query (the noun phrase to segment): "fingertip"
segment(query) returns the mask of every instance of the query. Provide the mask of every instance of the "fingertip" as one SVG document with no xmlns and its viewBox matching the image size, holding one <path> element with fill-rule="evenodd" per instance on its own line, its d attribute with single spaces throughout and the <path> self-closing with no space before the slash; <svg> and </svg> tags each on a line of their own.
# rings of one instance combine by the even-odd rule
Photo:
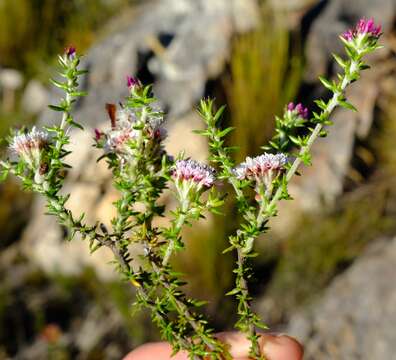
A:
<svg viewBox="0 0 396 360">
<path fill-rule="evenodd" d="M 187 360 L 189 355 L 182 351 L 178 352 L 175 356 L 171 357 L 172 355 L 172 350 L 171 346 L 167 343 L 163 342 L 159 342 L 157 343 L 150 343 L 142 345 L 138 347 L 122 359 L 125 360 L 170 360 L 168 359 L 177 360 Z"/>
<path fill-rule="evenodd" d="M 289 336 L 285 335 L 280 335 L 276 336 L 272 335 L 263 335 L 261 339 L 262 349 L 263 353 L 271 360 L 302 360 L 304 352 L 302 345 L 295 339 Z"/>
</svg>

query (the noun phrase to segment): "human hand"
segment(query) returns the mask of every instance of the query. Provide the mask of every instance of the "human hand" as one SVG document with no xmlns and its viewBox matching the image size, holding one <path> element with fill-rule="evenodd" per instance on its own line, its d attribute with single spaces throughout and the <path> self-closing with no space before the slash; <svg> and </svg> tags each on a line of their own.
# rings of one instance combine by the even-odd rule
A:
<svg viewBox="0 0 396 360">
<path fill-rule="evenodd" d="M 260 347 L 267 360 L 302 360 L 303 356 L 303 348 L 296 340 L 286 335 L 277 335 L 262 334 L 260 340 Z M 149 343 L 139 347 L 127 355 L 123 360 L 189 360 L 188 355 L 186 351 L 181 351 L 171 358 L 172 350 L 170 344 L 163 342 Z M 249 353 L 250 341 L 246 339 L 245 335 L 235 332 L 222 332 L 215 335 L 218 339 L 229 346 L 229 350 L 234 360 L 249 360 L 248 353 Z"/>
</svg>

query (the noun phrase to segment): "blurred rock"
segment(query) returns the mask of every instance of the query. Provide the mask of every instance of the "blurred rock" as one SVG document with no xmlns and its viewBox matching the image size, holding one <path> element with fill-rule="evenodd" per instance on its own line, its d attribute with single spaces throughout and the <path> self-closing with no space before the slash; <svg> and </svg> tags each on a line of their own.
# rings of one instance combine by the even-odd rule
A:
<svg viewBox="0 0 396 360">
<path fill-rule="evenodd" d="M 345 359 L 352 360 L 393 359 L 396 351 L 396 333 L 393 328 L 396 321 L 396 289 L 392 281 L 396 264 L 396 237 L 392 240 L 383 240 L 375 243 L 367 250 L 366 254 L 359 259 L 344 273 L 334 280 L 322 299 L 307 313 L 300 313 L 292 318 L 286 332 L 300 340 L 305 346 L 305 359 L 310 360 Z"/>
<path fill-rule="evenodd" d="M 46 109 L 48 104 L 49 100 L 48 90 L 37 80 L 33 79 L 27 85 L 24 91 L 21 102 L 22 107 L 24 111 L 30 114 L 36 115 Z"/>
<path fill-rule="evenodd" d="M 280 1 L 276 0 L 270 0 L 269 3 L 273 9 L 280 11 L 297 11 L 304 10 L 308 7 L 312 6 L 318 3 L 321 0 L 284 0 Z"/>
<path fill-rule="evenodd" d="M 305 76 L 306 81 L 313 83 L 317 83 L 317 79 L 319 75 L 326 74 L 332 60 L 331 55 L 333 52 L 340 53 L 343 51 L 343 46 L 338 37 L 347 29 L 353 26 L 362 17 L 369 18 L 373 18 L 377 23 L 381 23 L 385 32 L 388 32 L 392 26 L 396 9 L 396 1 L 392 0 L 355 0 L 351 1 L 337 0 L 327 1 L 327 4 L 322 12 L 314 21 L 310 30 L 307 40 L 306 48 L 307 64 Z"/>
<path fill-rule="evenodd" d="M 92 48 L 87 55 L 83 65 L 90 70 L 82 86 L 89 90 L 89 95 L 79 102 L 76 115 L 87 124 L 95 127 L 104 117 L 104 103 L 109 102 L 117 102 L 127 94 L 126 75 L 136 75 L 145 83 L 154 83 L 154 91 L 163 106 L 168 109 L 171 117 L 178 117 L 191 110 L 198 100 L 203 96 L 207 80 L 219 75 L 229 54 L 231 37 L 234 33 L 251 29 L 256 24 L 258 11 L 256 0 L 162 0 L 145 4 L 131 21 L 130 25 L 125 30 L 110 36 Z M 49 111 L 43 115 L 43 122 L 53 121 L 53 114 Z M 56 101 L 58 96 L 54 91 L 52 98 Z"/>
<path fill-rule="evenodd" d="M 23 84 L 23 74 L 18 71 L 14 69 L 1 69 L 0 72 L 0 87 L 4 89 L 14 90 L 14 91 L 21 88 Z"/>
<path fill-rule="evenodd" d="M 21 88 L 23 84 L 24 79 L 22 73 L 14 69 L 0 69 L 0 90 L 2 93 L 2 106 L 4 111 L 9 112 L 13 111 L 15 107 L 15 92 Z"/>
</svg>

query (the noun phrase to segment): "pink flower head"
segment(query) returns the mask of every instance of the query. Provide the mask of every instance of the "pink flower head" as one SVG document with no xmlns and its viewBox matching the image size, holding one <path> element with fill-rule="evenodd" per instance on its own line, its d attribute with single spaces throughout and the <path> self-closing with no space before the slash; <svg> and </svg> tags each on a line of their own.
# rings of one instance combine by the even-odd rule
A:
<svg viewBox="0 0 396 360">
<path fill-rule="evenodd" d="M 199 188 L 202 187 L 209 188 L 213 186 L 216 180 L 215 173 L 214 169 L 204 164 L 202 164 L 194 160 L 189 159 L 185 160 L 177 160 L 172 175 L 175 180 L 182 182 L 186 181 L 191 182 L 197 184 Z"/>
<path fill-rule="evenodd" d="M 129 89 L 131 89 L 135 87 L 140 87 L 141 85 L 141 83 L 139 79 L 135 77 L 131 76 L 127 76 L 127 85 Z"/>
<path fill-rule="evenodd" d="M 361 18 L 355 27 L 345 32 L 342 36 L 345 40 L 349 41 L 353 41 L 355 39 L 360 36 L 369 36 L 370 38 L 379 39 L 382 33 L 382 29 L 381 25 L 376 26 L 373 19 L 369 19 Z"/>
<path fill-rule="evenodd" d="M 300 117 L 307 119 L 309 115 L 309 110 L 306 108 L 300 103 L 299 103 L 296 105 L 292 102 L 288 104 L 287 109 L 288 111 L 293 112 L 294 112 Z"/>
<path fill-rule="evenodd" d="M 284 168 L 288 161 L 287 156 L 282 153 L 275 154 L 265 153 L 261 155 L 253 158 L 247 157 L 245 162 L 241 163 L 239 166 L 234 169 L 234 173 L 236 177 L 240 180 L 248 179 L 249 180 L 255 180 L 259 183 L 264 183 L 268 187 L 272 182 L 280 173 L 284 171 Z"/>
<path fill-rule="evenodd" d="M 74 59 L 76 55 L 76 48 L 73 46 L 68 46 L 65 50 L 65 54 L 68 59 Z"/>
</svg>

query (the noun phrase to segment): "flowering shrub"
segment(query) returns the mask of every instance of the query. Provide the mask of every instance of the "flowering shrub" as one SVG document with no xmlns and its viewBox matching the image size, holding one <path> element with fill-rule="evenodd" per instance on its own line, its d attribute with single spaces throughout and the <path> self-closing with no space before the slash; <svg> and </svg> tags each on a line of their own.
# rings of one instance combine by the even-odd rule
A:
<svg viewBox="0 0 396 360">
<path fill-rule="evenodd" d="M 235 234 L 229 237 L 230 247 L 224 251 L 236 251 L 235 286 L 227 295 L 236 297 L 238 320 L 235 327 L 245 333 L 251 342 L 250 355 L 253 359 L 263 359 L 259 346 L 259 334 L 256 329 L 266 327 L 252 309 L 248 285 L 250 274 L 249 259 L 255 256 L 254 243 L 258 236 L 268 230 L 267 224 L 270 218 L 277 215 L 277 202 L 289 198 L 288 185 L 302 163 L 310 166 L 311 160 L 310 150 L 317 137 L 326 135 L 326 126 L 331 125 L 330 116 L 336 106 L 355 110 L 345 97 L 345 88 L 360 77 L 361 71 L 369 67 L 363 62 L 363 56 L 377 49 L 381 30 L 373 21 L 362 19 L 355 28 L 346 32 L 340 37 L 346 48 L 346 60 L 334 55 L 342 70 L 338 81 L 320 80 L 332 94 L 328 101 L 321 100 L 315 101 L 319 109 L 309 119 L 309 111 L 301 104 L 290 103 L 285 109 L 283 117 L 276 117 L 274 138 L 263 149 L 264 153 L 253 158 L 249 157 L 239 165 L 234 163 L 232 156 L 233 149 L 225 146 L 225 138 L 232 128 L 221 129 L 217 126 L 225 107 L 214 112 L 212 100 L 202 100 L 198 110 L 207 128 L 196 133 L 208 138 L 211 166 L 186 158 L 181 153 L 175 158 L 167 153 L 163 145 L 166 133 L 163 127 L 164 114 L 155 107 L 150 86 L 143 86 L 138 79 L 128 77 L 129 96 L 122 105 L 107 104 L 106 108 L 111 121 L 109 129 L 103 132 L 96 130 L 94 136 L 95 146 L 103 150 L 102 161 L 106 161 L 113 175 L 114 187 L 120 191 L 120 198 L 115 204 L 117 211 L 110 230 L 103 224 L 87 225 L 83 215 L 76 218 L 66 206 L 69 195 L 61 194 L 68 167 L 64 160 L 69 153 L 67 146 L 70 140 L 69 128 L 83 128 L 72 116 L 72 106 L 77 98 L 86 95 L 78 90 L 78 79 L 86 72 L 79 69 L 80 57 L 74 48 L 68 48 L 59 60 L 65 82 L 52 81 L 66 93 L 60 103 L 49 107 L 62 114 L 61 124 L 42 129 L 22 130 L 13 135 L 9 143 L 11 153 L 9 159 L 1 162 L 3 179 L 10 173 L 21 179 L 25 188 L 46 197 L 48 213 L 57 217 L 59 223 L 67 228 L 71 240 L 77 233 L 88 242 L 91 253 L 101 247 L 108 247 L 114 255 L 114 265 L 123 278 L 136 287 L 137 305 L 149 308 L 154 322 L 158 325 L 164 338 L 172 344 L 175 352 L 185 348 L 193 359 L 229 359 L 228 350 L 215 338 L 210 327 L 198 310 L 202 303 L 187 297 L 181 290 L 182 282 L 169 264 L 171 257 L 185 246 L 180 232 L 184 226 L 199 220 L 208 212 L 219 213 L 225 196 L 216 185 L 221 182 L 230 184 L 237 201 L 238 210 L 243 220 Z M 168 226 L 156 226 L 153 220 L 165 215 L 165 207 L 159 204 L 158 199 L 168 188 L 172 189 L 179 206 L 170 214 L 171 220 Z M 141 244 L 142 253 L 130 253 L 129 246 L 133 243 Z M 137 268 L 131 266 L 132 258 L 141 258 L 141 265 Z"/>
</svg>

